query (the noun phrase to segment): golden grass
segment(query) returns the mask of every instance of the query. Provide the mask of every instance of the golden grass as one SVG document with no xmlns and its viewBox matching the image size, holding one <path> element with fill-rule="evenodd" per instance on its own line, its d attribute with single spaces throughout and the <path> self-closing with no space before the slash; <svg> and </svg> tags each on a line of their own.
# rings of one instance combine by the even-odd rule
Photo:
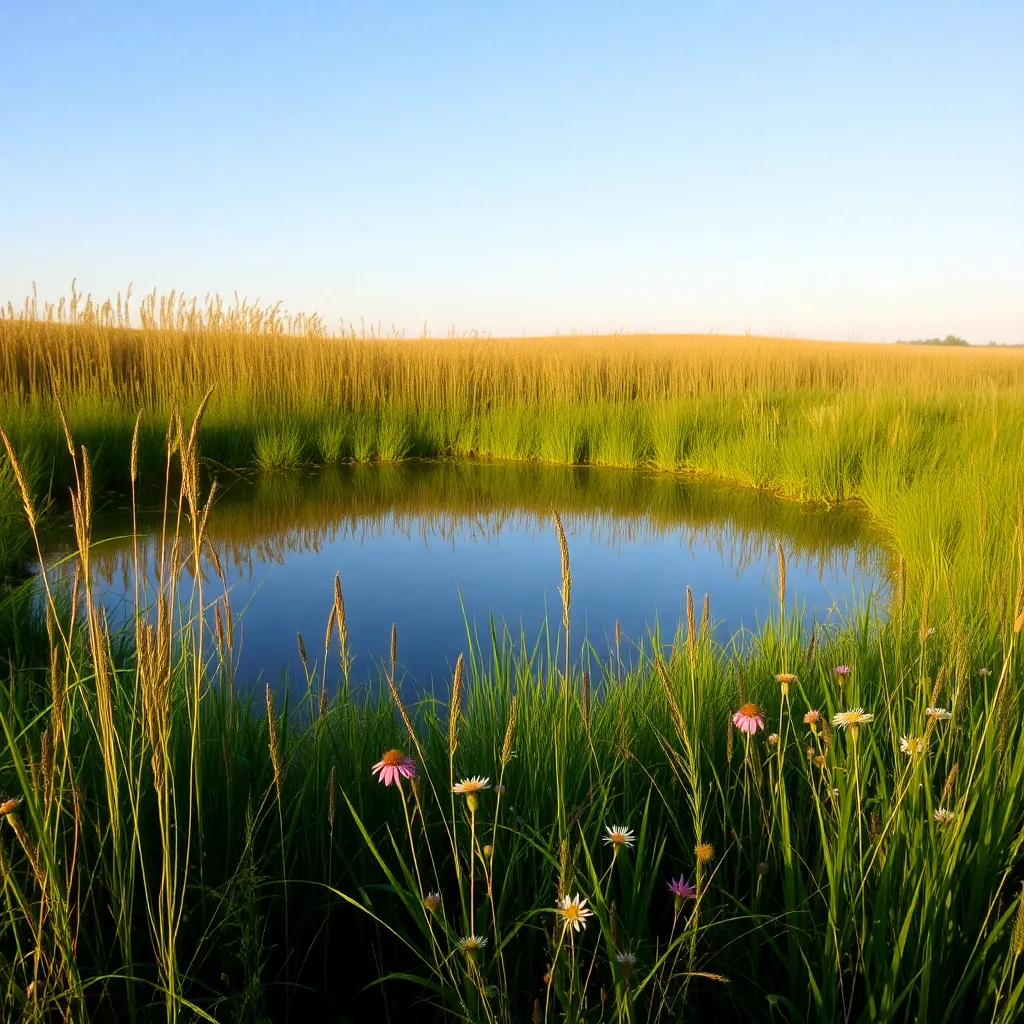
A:
<svg viewBox="0 0 1024 1024">
<path fill-rule="evenodd" d="M 0 396 L 26 402 L 81 395 L 112 399 L 129 406 L 163 406 L 170 400 L 202 395 L 215 385 L 221 394 L 286 404 L 305 398 L 352 408 L 388 403 L 411 407 L 541 404 L 548 402 L 651 402 L 741 391 L 759 393 L 796 390 L 899 392 L 912 401 L 961 391 L 1024 390 L 1024 353 L 1019 350 L 946 348 L 800 340 L 774 337 L 678 334 L 504 338 L 410 339 L 356 336 L 353 332 L 329 334 L 318 316 L 289 319 L 278 307 L 224 306 L 220 299 L 188 304 L 173 294 L 161 300 L 151 296 L 140 327 L 129 327 L 117 304 L 51 307 L 33 320 L 31 303 L 18 312 L 10 305 L 0 318 Z"/>
</svg>

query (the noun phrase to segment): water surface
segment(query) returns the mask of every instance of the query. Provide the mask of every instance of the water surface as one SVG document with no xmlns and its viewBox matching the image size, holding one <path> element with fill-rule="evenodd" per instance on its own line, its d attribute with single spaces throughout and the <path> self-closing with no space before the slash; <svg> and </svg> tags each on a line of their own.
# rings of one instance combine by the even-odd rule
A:
<svg viewBox="0 0 1024 1024">
<path fill-rule="evenodd" d="M 751 490 L 655 472 L 465 462 L 339 467 L 314 471 L 222 477 L 207 531 L 227 583 L 234 624 L 235 680 L 239 687 L 287 678 L 293 690 L 306 687 L 295 636 L 303 633 L 310 661 L 321 664 L 335 572 L 342 578 L 355 682 L 374 678 L 389 655 L 391 624 L 397 624 L 399 671 L 407 694 L 443 682 L 466 643 L 467 627 L 487 639 L 492 618 L 532 644 L 548 621 L 554 632 L 561 618 L 559 548 L 550 509 L 558 508 L 567 534 L 572 568 L 572 645 L 576 654 L 585 636 L 603 656 L 614 649 L 615 623 L 621 624 L 623 661 L 636 660 L 636 647 L 657 624 L 668 639 L 685 613 L 685 587 L 692 587 L 698 610 L 708 592 L 716 639 L 721 642 L 777 613 L 776 543 L 781 543 L 788 563 L 787 603 L 799 602 L 807 622 L 833 622 L 879 591 L 884 557 L 863 516 L 848 508 L 812 508 Z M 134 598 L 130 512 L 123 498 L 108 494 L 95 513 L 94 580 L 113 622 L 124 621 Z M 143 497 L 138 518 L 142 559 L 151 578 L 159 555 L 160 496 Z M 204 598 L 211 603 L 224 590 L 209 556 L 204 561 Z M 336 638 L 329 659 L 331 680 L 338 678 Z"/>
</svg>

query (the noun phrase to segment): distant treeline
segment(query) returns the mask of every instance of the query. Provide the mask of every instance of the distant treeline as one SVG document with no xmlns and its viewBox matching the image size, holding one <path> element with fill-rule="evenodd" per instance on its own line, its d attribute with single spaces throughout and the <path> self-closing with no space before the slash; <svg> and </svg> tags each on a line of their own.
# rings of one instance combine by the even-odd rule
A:
<svg viewBox="0 0 1024 1024">
<path fill-rule="evenodd" d="M 969 344 L 965 339 L 952 335 L 948 335 L 944 338 L 939 338 L 908 340 L 897 340 L 896 344 L 917 345 L 948 346 L 966 346 Z"/>
</svg>

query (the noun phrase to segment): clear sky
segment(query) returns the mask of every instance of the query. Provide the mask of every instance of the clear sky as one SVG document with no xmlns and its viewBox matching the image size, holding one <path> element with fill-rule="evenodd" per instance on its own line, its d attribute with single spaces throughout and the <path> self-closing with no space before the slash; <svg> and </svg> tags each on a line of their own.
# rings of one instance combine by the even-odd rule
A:
<svg viewBox="0 0 1024 1024">
<path fill-rule="evenodd" d="M 48 299 L 67 293 L 70 279 L 102 298 L 124 288 L 239 293 L 338 318 L 443 334 L 451 327 L 515 334 L 614 329 L 775 333 L 870 340 L 959 334 L 974 342 L 1024 342 L 1024 2 L 669 2 L 362 3 L 159 0 L 96 3 L 0 0 L 0 299 L 22 299 L 35 279 Z"/>
</svg>

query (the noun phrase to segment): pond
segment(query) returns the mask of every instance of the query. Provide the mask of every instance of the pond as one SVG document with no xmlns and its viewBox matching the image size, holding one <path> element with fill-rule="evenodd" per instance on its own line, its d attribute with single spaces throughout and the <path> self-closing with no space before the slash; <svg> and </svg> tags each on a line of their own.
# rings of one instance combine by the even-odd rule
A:
<svg viewBox="0 0 1024 1024">
<path fill-rule="evenodd" d="M 684 476 L 652 472 L 507 463 L 413 462 L 382 466 L 342 466 L 304 472 L 222 476 L 207 531 L 228 587 L 234 630 L 235 682 L 240 688 L 284 683 L 305 692 L 296 634 L 303 633 L 310 663 L 323 664 L 325 627 L 332 604 L 335 573 L 341 576 L 355 683 L 378 679 L 381 663 L 388 662 L 392 624 L 397 625 L 399 677 L 411 697 L 435 686 L 441 690 L 471 630 L 490 648 L 491 621 L 532 646 L 548 624 L 553 645 L 561 619 L 559 547 L 551 510 L 559 510 L 567 536 L 572 573 L 571 630 L 573 657 L 579 657 L 585 638 L 602 659 L 616 654 L 616 623 L 622 632 L 617 655 L 634 664 L 656 626 L 668 642 L 685 614 L 685 587 L 692 588 L 698 618 L 707 592 L 715 638 L 722 643 L 778 613 L 776 544 L 781 543 L 787 561 L 787 605 L 797 602 L 806 623 L 835 623 L 883 590 L 885 556 L 863 515 L 851 508 L 812 508 L 763 493 Z M 122 495 L 99 495 L 94 520 L 94 582 L 113 625 L 128 618 L 135 595 L 130 510 Z M 158 560 L 162 498 L 144 494 L 139 501 L 139 549 L 149 578 Z M 210 603 L 224 592 L 210 556 L 204 564 L 204 598 Z M 329 655 L 331 684 L 339 678 L 337 635 Z M 185 572 L 182 585 L 190 594 L 194 583 Z"/>
</svg>

